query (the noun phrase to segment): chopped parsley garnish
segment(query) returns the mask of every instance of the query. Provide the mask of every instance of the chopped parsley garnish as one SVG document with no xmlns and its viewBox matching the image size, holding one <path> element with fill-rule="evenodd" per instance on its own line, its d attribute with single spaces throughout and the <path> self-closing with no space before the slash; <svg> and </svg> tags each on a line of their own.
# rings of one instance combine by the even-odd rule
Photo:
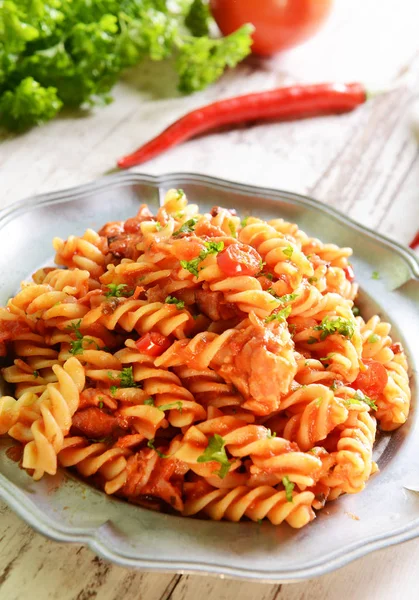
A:
<svg viewBox="0 0 419 600">
<path fill-rule="evenodd" d="M 110 387 L 111 394 L 114 395 L 119 388 L 125 388 L 138 387 L 138 384 L 134 381 L 133 370 L 132 366 L 130 367 L 123 368 L 121 372 L 118 377 L 119 381 L 119 386 L 114 385 Z M 111 371 L 108 371 L 107 374 L 108 378 L 112 381 L 117 381 L 117 378 L 114 377 Z"/>
<path fill-rule="evenodd" d="M 325 316 L 320 325 L 314 327 L 314 331 L 315 330 L 321 331 L 320 338 L 322 340 L 326 339 L 330 335 L 337 333 L 349 339 L 353 337 L 355 330 L 355 325 L 351 320 L 340 317 L 335 317 Z"/>
<path fill-rule="evenodd" d="M 316 277 L 309 277 L 308 280 L 309 283 L 312 284 L 318 282 L 318 278 Z"/>
<path fill-rule="evenodd" d="M 231 466 L 225 450 L 225 441 L 219 434 L 215 434 L 209 438 L 208 445 L 205 450 L 204 453 L 197 458 L 197 462 L 200 463 L 215 461 L 219 463 L 221 467 L 217 474 L 222 479 L 226 476 Z"/>
<path fill-rule="evenodd" d="M 177 402 L 170 403 L 163 405 L 158 406 L 157 408 L 163 412 L 167 410 L 177 409 L 182 414 L 183 406 L 181 401 L 175 401 Z"/>
<path fill-rule="evenodd" d="M 294 250 L 292 246 L 290 245 L 288 246 L 281 251 L 289 258 L 291 258 L 293 254 L 293 250 Z"/>
<path fill-rule="evenodd" d="M 353 306 L 352 308 L 352 312 L 355 317 L 356 317 L 360 315 L 360 310 L 357 306 Z"/>
<path fill-rule="evenodd" d="M 175 199 L 180 200 L 183 196 L 184 198 L 185 194 L 184 190 L 179 188 L 179 189 L 176 190 L 177 194 L 177 198 Z"/>
<path fill-rule="evenodd" d="M 271 439 L 276 438 L 277 434 L 277 432 L 273 432 L 272 434 L 271 429 L 267 428 L 267 439 Z"/>
<path fill-rule="evenodd" d="M 245 216 L 242 220 L 241 219 L 240 225 L 242 228 L 246 227 L 248 219 L 249 219 L 250 215 Z"/>
<path fill-rule="evenodd" d="M 319 339 L 313 336 L 310 336 L 307 341 L 307 344 L 311 345 L 315 343 L 318 343 L 319 341 Z"/>
<path fill-rule="evenodd" d="M 103 401 L 100 401 L 98 405 L 99 409 L 102 409 L 104 405 Z"/>
<path fill-rule="evenodd" d="M 133 370 L 132 366 L 130 367 L 123 368 L 119 377 L 120 381 L 120 387 L 124 388 L 133 387 L 137 387 L 137 385 L 134 379 L 133 374 Z"/>
<path fill-rule="evenodd" d="M 364 394 L 361 390 L 357 390 L 353 398 L 353 399 L 358 400 L 367 404 L 372 410 L 376 411 L 378 408 L 374 400 L 373 400 Z"/>
<path fill-rule="evenodd" d="M 374 280 L 378 280 L 380 279 L 380 275 L 378 271 L 373 271 L 371 277 Z"/>
<path fill-rule="evenodd" d="M 128 284 L 120 284 L 110 283 L 105 286 L 109 289 L 108 290 L 105 294 L 106 297 L 119 297 L 127 295 L 127 294 L 124 288 L 126 288 Z"/>
<path fill-rule="evenodd" d="M 165 300 L 165 303 L 175 305 L 178 310 L 182 310 L 184 308 L 185 304 L 185 302 L 176 298 L 172 296 L 168 295 Z"/>
<path fill-rule="evenodd" d="M 336 391 L 338 387 L 336 383 L 336 380 L 333 380 L 332 384 L 329 387 L 330 390 L 335 391 Z"/>
<path fill-rule="evenodd" d="M 267 278 L 268 280 L 273 281 L 273 275 L 269 273 L 262 272 L 257 275 L 259 276 L 263 276 Z"/>
<path fill-rule="evenodd" d="M 267 290 L 267 291 L 283 304 L 285 303 L 292 302 L 298 297 L 298 294 L 294 293 L 290 294 L 286 294 L 282 296 L 278 296 L 273 288 L 272 287 Z"/>
<path fill-rule="evenodd" d="M 66 329 L 70 331 L 74 334 L 76 339 L 70 342 L 70 353 L 75 356 L 83 353 L 84 350 L 83 345 L 84 343 L 93 344 L 96 346 L 97 350 L 100 350 L 100 347 L 93 339 L 85 337 L 83 335 L 80 331 L 81 319 L 75 323 L 71 323 Z"/>
<path fill-rule="evenodd" d="M 192 218 L 185 222 L 178 230 L 173 233 L 173 237 L 177 237 L 184 233 L 192 233 L 194 230 L 197 223 L 199 219 L 198 217 L 192 217 Z"/>
<path fill-rule="evenodd" d="M 35 379 L 39 377 L 39 375 L 40 375 L 38 370 L 34 370 L 33 373 L 33 375 Z"/>
<path fill-rule="evenodd" d="M 144 401 L 144 405 L 153 406 L 155 406 L 155 403 L 153 398 L 151 397 L 149 398 L 148 398 Z"/>
<path fill-rule="evenodd" d="M 154 450 L 160 458 L 169 458 L 169 455 L 163 453 L 156 449 L 154 444 L 155 440 L 154 439 L 148 440 L 147 445 L 146 446 Z"/>
<path fill-rule="evenodd" d="M 379 341 L 380 339 L 380 338 L 377 334 L 373 333 L 368 338 L 368 343 L 375 343 Z"/>
<path fill-rule="evenodd" d="M 162 225 L 158 222 L 155 223 L 156 231 L 161 231 L 162 229 Z"/>
<path fill-rule="evenodd" d="M 194 275 L 198 277 L 198 266 L 208 255 L 213 254 L 217 254 L 224 249 L 224 242 L 215 242 L 211 241 L 209 242 L 205 242 L 205 249 L 200 252 L 199 256 L 195 258 L 190 261 L 181 260 L 180 263 L 183 268 L 187 270 Z"/>
<path fill-rule="evenodd" d="M 237 234 L 235 224 L 231 221 L 229 221 L 228 224 L 228 226 L 230 230 L 232 237 L 237 238 Z"/>
<path fill-rule="evenodd" d="M 323 400 L 323 399 L 324 398 L 320 397 L 316 399 L 315 402 L 315 406 L 318 407 L 319 407 Z"/>
<path fill-rule="evenodd" d="M 286 320 L 289 316 L 291 314 L 292 308 L 291 306 L 288 306 L 283 309 L 277 312 L 272 314 L 265 318 L 265 323 L 267 323 L 275 321 L 282 322 Z"/>
<path fill-rule="evenodd" d="M 285 489 L 286 497 L 287 501 L 289 502 L 293 502 L 293 497 L 292 493 L 295 486 L 295 484 L 291 482 L 288 476 L 284 476 L 282 479 L 282 483 Z"/>
</svg>

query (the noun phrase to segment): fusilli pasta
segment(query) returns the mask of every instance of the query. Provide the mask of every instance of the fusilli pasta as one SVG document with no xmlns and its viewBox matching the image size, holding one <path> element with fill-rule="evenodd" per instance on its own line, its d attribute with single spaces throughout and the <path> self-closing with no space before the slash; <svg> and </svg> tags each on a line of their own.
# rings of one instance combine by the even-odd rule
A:
<svg viewBox="0 0 419 600">
<path fill-rule="evenodd" d="M 15 393 L 0 398 L 0 435 L 7 434 L 23 446 L 22 466 L 36 479 L 56 472 L 58 465 L 73 470 L 107 492 L 149 508 L 231 521 L 268 519 L 272 523 L 301 528 L 315 519 L 315 511 L 345 493 L 358 493 L 377 469 L 372 457 L 377 425 L 388 432 L 404 424 L 409 414 L 410 394 L 407 359 L 400 343 L 393 343 L 389 324 L 374 316 L 366 321 L 352 312 L 357 289 L 349 259 L 352 251 L 310 237 L 295 225 L 278 218 L 268 222 L 250 216 L 241 221 L 235 211 L 217 207 L 202 215 L 181 190 L 170 190 L 155 217 L 144 204 L 134 218 L 105 224 L 99 232 L 88 229 L 83 236 L 53 240 L 58 268 L 41 268 L 0 311 L 0 353 L 6 360 L 1 374 Z"/>
</svg>

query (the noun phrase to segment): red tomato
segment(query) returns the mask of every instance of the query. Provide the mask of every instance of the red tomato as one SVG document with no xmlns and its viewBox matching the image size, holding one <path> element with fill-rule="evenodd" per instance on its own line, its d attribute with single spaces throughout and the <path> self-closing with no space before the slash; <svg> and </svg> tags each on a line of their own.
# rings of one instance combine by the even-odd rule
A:
<svg viewBox="0 0 419 600">
<path fill-rule="evenodd" d="M 260 271 L 262 262 L 260 256 L 256 250 L 250 246 L 243 244 L 232 244 L 217 255 L 217 262 L 220 269 L 228 276 L 244 275 L 248 276 L 252 276 Z"/>
<path fill-rule="evenodd" d="M 171 344 L 170 340 L 165 336 L 157 332 L 150 332 L 145 334 L 137 340 L 135 344 L 137 348 L 141 353 L 146 354 L 150 356 L 157 356 L 161 355 L 164 351 L 168 349 Z"/>
<path fill-rule="evenodd" d="M 361 371 L 356 379 L 352 384 L 353 387 L 362 391 L 368 396 L 372 398 L 376 398 L 381 395 L 388 381 L 388 375 L 384 366 L 380 363 L 371 359 L 365 359 L 363 362 L 365 367 L 365 371 Z"/>
<path fill-rule="evenodd" d="M 396 342 L 391 345 L 390 348 L 393 352 L 394 354 L 398 354 L 403 352 L 403 347 L 401 343 L 400 342 Z"/>
<path fill-rule="evenodd" d="M 278 51 L 297 45 L 314 35 L 328 15 L 334 0 L 210 0 L 212 13 L 219 27 L 224 35 L 228 35 L 246 23 L 252 23 L 255 28 L 253 35 L 254 42 L 252 48 L 254 53 L 262 55 L 271 55 Z"/>
<path fill-rule="evenodd" d="M 351 265 L 349 265 L 345 267 L 344 266 L 343 270 L 345 274 L 346 279 L 351 282 L 354 281 L 355 277 L 355 274 L 353 269 Z"/>
</svg>

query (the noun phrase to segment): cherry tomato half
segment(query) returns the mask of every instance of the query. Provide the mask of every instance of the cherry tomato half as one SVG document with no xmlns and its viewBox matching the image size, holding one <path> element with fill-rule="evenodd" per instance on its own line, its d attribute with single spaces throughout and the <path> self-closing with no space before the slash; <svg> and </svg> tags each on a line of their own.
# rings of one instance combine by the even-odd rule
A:
<svg viewBox="0 0 419 600">
<path fill-rule="evenodd" d="M 168 349 L 171 344 L 170 340 L 165 336 L 157 332 L 150 332 L 145 334 L 138 339 L 135 344 L 137 348 L 141 353 L 146 354 L 150 356 L 157 356 L 161 355 L 164 351 Z"/>
<path fill-rule="evenodd" d="M 354 281 L 355 277 L 355 274 L 353 269 L 351 265 L 349 265 L 345 267 L 344 266 L 343 270 L 345 274 L 346 279 L 350 282 Z"/>
<path fill-rule="evenodd" d="M 219 27 L 224 35 L 228 35 L 246 23 L 252 23 L 254 27 L 252 51 L 257 54 L 264 55 L 271 55 L 278 51 L 297 45 L 315 34 L 330 12 L 334 0 L 210 0 L 211 11 Z"/>
<path fill-rule="evenodd" d="M 232 244 L 217 255 L 217 263 L 222 272 L 228 276 L 236 276 L 238 275 L 253 276 L 261 270 L 261 258 L 257 251 L 250 246 L 243 244 Z"/>
<path fill-rule="evenodd" d="M 365 367 L 365 371 L 361 371 L 356 379 L 352 384 L 355 389 L 359 389 L 364 392 L 364 394 L 371 398 L 376 398 L 382 394 L 388 380 L 388 375 L 384 366 L 380 363 L 371 359 L 365 359 L 363 362 Z"/>
</svg>

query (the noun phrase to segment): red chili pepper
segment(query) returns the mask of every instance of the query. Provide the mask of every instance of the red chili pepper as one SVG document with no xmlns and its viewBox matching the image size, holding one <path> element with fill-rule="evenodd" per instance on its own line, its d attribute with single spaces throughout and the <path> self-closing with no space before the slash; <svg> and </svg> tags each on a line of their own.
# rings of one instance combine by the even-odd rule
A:
<svg viewBox="0 0 419 600">
<path fill-rule="evenodd" d="M 359 83 L 327 83 L 314 85 L 298 85 L 221 100 L 190 112 L 171 125 L 159 135 L 141 147 L 133 153 L 118 160 L 118 167 L 126 168 L 143 163 L 162 153 L 172 147 L 200 134 L 221 126 L 230 125 L 255 120 L 265 120 L 300 118 L 318 115 L 338 113 L 350 111 L 367 100 L 367 93 L 365 87 Z"/>
<path fill-rule="evenodd" d="M 409 246 L 410 248 L 415 249 L 419 246 L 419 231 L 418 231 Z"/>
</svg>

